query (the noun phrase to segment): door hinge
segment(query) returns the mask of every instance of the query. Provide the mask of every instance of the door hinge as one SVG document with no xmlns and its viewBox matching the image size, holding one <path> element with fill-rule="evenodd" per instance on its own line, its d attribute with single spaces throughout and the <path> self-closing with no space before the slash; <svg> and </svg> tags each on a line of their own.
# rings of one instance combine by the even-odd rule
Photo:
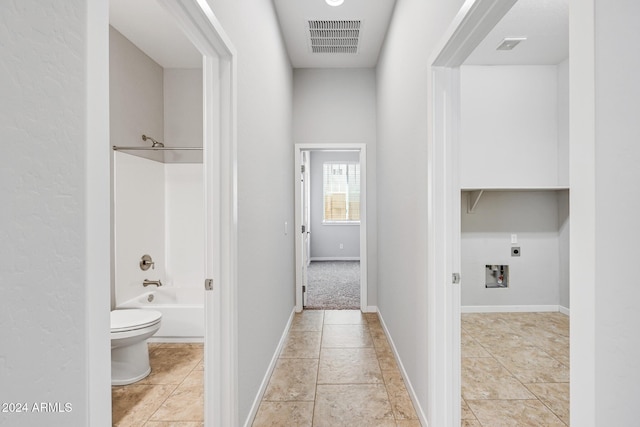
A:
<svg viewBox="0 0 640 427">
<path fill-rule="evenodd" d="M 301 165 L 301 173 L 305 173 L 305 165 Z"/>
<path fill-rule="evenodd" d="M 304 284 L 302 287 L 302 292 L 305 293 L 306 291 L 306 287 Z"/>
<path fill-rule="evenodd" d="M 455 284 L 459 284 L 461 279 L 461 277 L 459 273 L 453 273 L 452 276 L 452 283 Z"/>
<path fill-rule="evenodd" d="M 306 227 L 307 226 L 303 225 L 301 227 L 301 232 L 304 233 L 306 232 Z"/>
<path fill-rule="evenodd" d="M 205 279 L 205 290 L 209 291 L 213 290 L 213 279 Z"/>
</svg>

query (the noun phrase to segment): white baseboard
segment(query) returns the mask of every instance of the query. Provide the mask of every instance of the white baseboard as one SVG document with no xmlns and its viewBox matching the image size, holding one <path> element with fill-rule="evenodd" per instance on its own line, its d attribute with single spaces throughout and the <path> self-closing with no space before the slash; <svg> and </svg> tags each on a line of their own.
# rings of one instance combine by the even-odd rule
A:
<svg viewBox="0 0 640 427">
<path fill-rule="evenodd" d="M 507 312 L 556 312 L 560 311 L 560 305 L 501 305 L 497 306 L 461 306 L 461 313 L 484 313 Z"/>
<path fill-rule="evenodd" d="M 570 316 L 570 309 L 566 307 L 562 306 L 559 306 L 559 312 L 568 316 Z"/>
<path fill-rule="evenodd" d="M 245 427 L 250 427 L 252 424 L 257 413 L 272 374 L 278 361 L 279 355 L 285 342 L 293 319 L 295 314 L 295 307 L 292 311 L 271 361 L 268 367 L 262 382 L 247 418 L 244 424 Z"/>
<path fill-rule="evenodd" d="M 368 306 L 362 311 L 365 313 L 377 313 L 378 311 L 378 310 L 377 306 Z"/>
<path fill-rule="evenodd" d="M 408 376 L 400 358 L 397 350 L 387 328 L 381 313 L 377 312 L 382 326 L 393 353 L 395 359 L 404 381 L 408 393 L 411 399 L 421 424 L 424 426 L 429 426 L 425 412 L 419 402 L 412 384 L 408 377 Z"/>
<path fill-rule="evenodd" d="M 204 343 L 204 337 L 150 337 L 146 342 L 157 343 Z"/>
<path fill-rule="evenodd" d="M 360 261 L 360 257 L 310 257 L 310 261 Z"/>
</svg>

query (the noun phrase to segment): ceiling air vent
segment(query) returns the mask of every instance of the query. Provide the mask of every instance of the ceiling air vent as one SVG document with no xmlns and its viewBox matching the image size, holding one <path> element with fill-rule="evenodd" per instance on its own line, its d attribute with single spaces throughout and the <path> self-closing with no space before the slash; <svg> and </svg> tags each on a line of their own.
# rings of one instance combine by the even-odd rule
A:
<svg viewBox="0 0 640 427">
<path fill-rule="evenodd" d="M 358 53 L 358 46 L 361 24 L 361 20 L 339 20 L 335 21 L 329 20 L 309 20 L 308 25 L 310 40 L 311 53 L 347 53 L 354 54 Z"/>
</svg>

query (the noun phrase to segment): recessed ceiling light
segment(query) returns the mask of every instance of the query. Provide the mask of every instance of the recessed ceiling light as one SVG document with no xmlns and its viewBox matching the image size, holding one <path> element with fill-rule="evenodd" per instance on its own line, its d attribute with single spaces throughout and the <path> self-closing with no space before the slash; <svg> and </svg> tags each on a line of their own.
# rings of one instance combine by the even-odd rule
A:
<svg viewBox="0 0 640 427">
<path fill-rule="evenodd" d="M 527 38 L 525 37 L 506 37 L 497 48 L 497 50 L 511 50 L 523 41 L 527 40 Z"/>
<path fill-rule="evenodd" d="M 344 0 L 325 0 L 325 2 L 329 5 L 334 7 L 339 6 L 343 4 Z"/>
</svg>

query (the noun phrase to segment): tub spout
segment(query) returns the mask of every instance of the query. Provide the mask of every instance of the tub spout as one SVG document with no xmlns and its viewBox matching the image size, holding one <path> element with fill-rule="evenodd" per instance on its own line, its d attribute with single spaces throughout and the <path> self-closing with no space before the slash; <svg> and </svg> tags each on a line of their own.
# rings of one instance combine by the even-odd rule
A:
<svg viewBox="0 0 640 427">
<path fill-rule="evenodd" d="M 158 287 L 162 286 L 161 280 L 157 280 L 157 281 L 152 280 L 144 279 L 143 284 L 144 287 L 146 287 L 150 285 L 155 285 Z"/>
</svg>

